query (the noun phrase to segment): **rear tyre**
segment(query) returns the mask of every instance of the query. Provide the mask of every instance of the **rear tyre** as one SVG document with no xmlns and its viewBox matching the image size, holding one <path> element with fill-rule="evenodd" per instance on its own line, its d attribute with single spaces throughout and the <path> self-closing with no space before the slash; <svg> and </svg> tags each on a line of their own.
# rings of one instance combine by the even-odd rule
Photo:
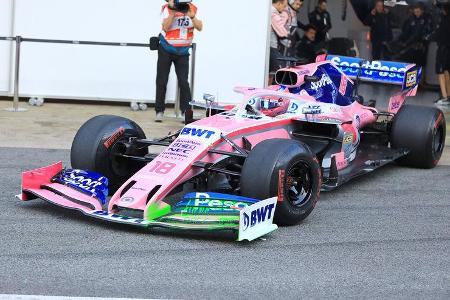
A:
<svg viewBox="0 0 450 300">
<path fill-rule="evenodd" d="M 136 172 L 145 165 L 145 163 L 137 162 L 119 157 L 115 154 L 126 152 L 120 142 L 133 137 L 141 139 L 145 139 L 145 135 L 142 129 L 134 122 L 128 119 L 122 117 L 109 115 L 101 115 L 93 118 L 84 123 L 77 133 L 73 141 L 71 149 L 71 162 L 72 168 L 92 171 L 97 172 L 108 178 L 109 182 L 109 191 L 111 195 L 127 180 Z M 138 156 L 145 156 L 148 152 L 148 148 L 142 149 L 128 149 L 126 154 Z"/>
<path fill-rule="evenodd" d="M 433 107 L 427 107 L 408 105 L 404 105 L 394 118 L 391 130 L 391 147 L 399 149 L 403 148 L 410 151 L 408 155 L 397 160 L 400 165 L 419 168 L 432 168 L 436 166 L 440 159 L 445 145 L 446 129 L 446 124 L 444 115 L 441 110 Z"/>
<path fill-rule="evenodd" d="M 241 177 L 241 195 L 257 199 L 267 199 L 278 195 L 279 199 L 276 210 L 274 221 L 279 225 L 293 225 L 297 224 L 303 220 L 312 212 L 319 197 L 321 182 L 321 169 L 315 156 L 307 146 L 300 142 L 294 140 L 278 139 L 274 139 L 261 142 L 250 153 L 243 166 Z"/>
</svg>

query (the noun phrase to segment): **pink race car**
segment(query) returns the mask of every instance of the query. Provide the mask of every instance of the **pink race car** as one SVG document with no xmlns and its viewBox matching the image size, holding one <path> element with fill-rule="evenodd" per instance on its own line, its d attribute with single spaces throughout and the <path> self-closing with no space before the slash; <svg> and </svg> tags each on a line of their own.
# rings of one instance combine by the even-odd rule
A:
<svg viewBox="0 0 450 300">
<path fill-rule="evenodd" d="M 272 231 L 279 225 L 291 225 L 299 223 L 311 213 L 315 206 L 321 190 L 331 190 L 353 178 L 395 161 L 402 165 L 421 168 L 432 168 L 438 163 L 444 147 L 446 126 L 443 113 L 435 108 L 404 105 L 405 97 L 415 95 L 422 70 L 414 65 L 398 64 L 395 70 L 375 69 L 362 60 L 346 64 L 337 64 L 334 56 L 328 60 L 321 59 L 312 64 L 279 70 L 275 76 L 278 84 L 267 89 L 243 88 L 235 89 L 244 96 L 241 104 L 218 111 L 221 107 L 206 96 L 208 111 L 210 116 L 187 125 L 178 132 L 159 139 L 147 140 L 141 128 L 131 120 L 116 116 L 102 115 L 87 121 L 79 130 L 73 141 L 71 156 L 72 169 L 63 169 L 61 163 L 23 173 L 21 199 L 25 201 L 40 198 L 56 205 L 80 211 L 85 215 L 109 221 L 150 228 L 160 227 L 178 230 L 229 231 L 237 233 L 237 240 L 252 240 Z M 354 93 L 355 83 L 351 78 L 402 84 L 402 90 L 391 97 L 388 110 L 380 113 L 376 108 L 360 104 L 358 95 Z M 157 155 L 148 152 L 156 146 L 163 147 Z"/>
</svg>

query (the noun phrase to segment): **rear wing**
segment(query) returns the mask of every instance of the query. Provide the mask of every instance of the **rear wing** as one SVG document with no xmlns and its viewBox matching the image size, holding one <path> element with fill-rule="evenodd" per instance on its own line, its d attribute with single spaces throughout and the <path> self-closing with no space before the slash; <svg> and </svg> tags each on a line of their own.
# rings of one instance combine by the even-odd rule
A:
<svg viewBox="0 0 450 300">
<path fill-rule="evenodd" d="M 417 87 L 420 81 L 422 73 L 422 68 L 413 64 L 385 61 L 368 61 L 360 58 L 331 55 L 327 55 L 325 59 L 334 63 L 344 74 L 353 79 L 355 79 L 359 76 L 360 81 L 398 85 L 402 85 L 402 91 L 412 90 Z"/>
</svg>

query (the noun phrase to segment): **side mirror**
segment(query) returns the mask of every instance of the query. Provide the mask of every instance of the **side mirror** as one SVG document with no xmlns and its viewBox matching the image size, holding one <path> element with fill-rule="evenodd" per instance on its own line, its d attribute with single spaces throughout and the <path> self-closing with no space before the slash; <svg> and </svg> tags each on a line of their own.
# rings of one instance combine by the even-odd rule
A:
<svg viewBox="0 0 450 300">
<path fill-rule="evenodd" d="M 316 82 L 318 82 L 320 79 L 316 76 L 305 75 L 304 77 L 304 81 L 307 83 Z"/>
<path fill-rule="evenodd" d="M 214 95 L 208 94 L 204 94 L 203 96 L 203 100 L 205 100 L 207 102 L 214 103 L 216 101 L 216 97 Z"/>
</svg>

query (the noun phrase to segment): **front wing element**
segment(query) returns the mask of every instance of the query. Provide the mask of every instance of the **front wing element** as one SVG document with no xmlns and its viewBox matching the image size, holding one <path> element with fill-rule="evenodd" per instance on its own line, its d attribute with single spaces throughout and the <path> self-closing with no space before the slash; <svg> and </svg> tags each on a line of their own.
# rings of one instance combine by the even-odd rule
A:
<svg viewBox="0 0 450 300">
<path fill-rule="evenodd" d="M 238 196 L 212 193 L 192 193 L 186 195 L 164 215 L 155 219 L 150 219 L 130 217 L 120 213 L 113 213 L 103 210 L 101 200 L 93 196 L 88 195 L 70 186 L 56 182 L 52 182 L 52 178 L 61 172 L 63 164 L 59 163 L 48 167 L 22 173 L 22 193 L 17 197 L 25 201 L 37 198 L 42 199 L 52 204 L 69 209 L 78 211 L 89 217 L 111 222 L 145 228 L 163 228 L 175 230 L 200 231 L 231 231 L 237 233 L 237 241 L 245 240 L 252 241 L 277 229 L 277 225 L 272 224 L 278 198 L 271 198 L 262 201 Z"/>
</svg>

